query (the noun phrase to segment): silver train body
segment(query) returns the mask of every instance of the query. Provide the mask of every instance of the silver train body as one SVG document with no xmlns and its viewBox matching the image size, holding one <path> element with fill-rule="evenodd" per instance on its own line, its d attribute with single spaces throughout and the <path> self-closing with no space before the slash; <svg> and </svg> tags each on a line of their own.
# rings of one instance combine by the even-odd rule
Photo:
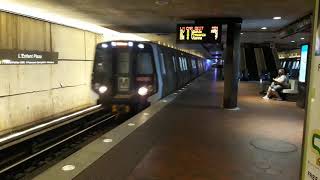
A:
<svg viewBox="0 0 320 180">
<path fill-rule="evenodd" d="M 171 48 L 150 42 L 118 41 L 114 41 L 97 44 L 94 65 L 92 76 L 92 88 L 99 96 L 99 102 L 107 108 L 111 108 L 113 112 L 136 112 L 149 105 L 172 93 L 200 75 L 207 69 L 205 60 L 199 57 Z"/>
</svg>

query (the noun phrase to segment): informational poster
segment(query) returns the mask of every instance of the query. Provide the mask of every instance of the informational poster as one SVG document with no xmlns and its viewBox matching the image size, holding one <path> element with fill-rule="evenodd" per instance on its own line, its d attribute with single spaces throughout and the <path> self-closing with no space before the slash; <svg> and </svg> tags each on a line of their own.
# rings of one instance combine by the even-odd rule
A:
<svg viewBox="0 0 320 180">
<path fill-rule="evenodd" d="M 177 27 L 177 43 L 187 43 L 191 44 L 204 43 L 220 43 L 221 41 L 222 26 L 217 24 L 178 24 Z"/>
<path fill-rule="evenodd" d="M 0 50 L 0 65 L 36 65 L 53 64 L 57 64 L 58 62 L 58 53 L 56 52 L 33 51 L 23 50 Z"/>
<path fill-rule="evenodd" d="M 319 24 L 320 18 L 318 18 L 319 12 L 319 0 L 316 0 L 315 16 L 314 21 L 315 21 L 313 31 L 313 42 L 312 53 L 312 58 L 310 68 L 310 76 L 307 82 L 309 90 L 308 95 L 308 101 L 306 113 L 306 118 L 304 140 L 303 151 L 303 155 L 301 179 L 304 180 L 320 180 L 320 113 L 319 109 L 320 105 L 320 58 L 320 46 L 319 42 L 320 34 L 319 35 L 320 29 Z"/>
</svg>

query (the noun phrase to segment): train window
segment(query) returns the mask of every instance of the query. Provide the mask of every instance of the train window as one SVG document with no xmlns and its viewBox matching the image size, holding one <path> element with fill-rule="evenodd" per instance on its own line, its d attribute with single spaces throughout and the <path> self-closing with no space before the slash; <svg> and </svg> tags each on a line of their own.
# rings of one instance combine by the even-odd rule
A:
<svg viewBox="0 0 320 180">
<path fill-rule="evenodd" d="M 145 75 L 148 74 L 153 74 L 153 70 L 152 55 L 150 53 L 144 52 L 140 52 L 139 54 L 138 52 L 137 59 L 137 70 L 136 68 L 137 74 Z"/>
<path fill-rule="evenodd" d="M 187 60 L 188 59 L 184 58 L 185 64 L 185 70 L 188 70 Z"/>
<path fill-rule="evenodd" d="M 292 69 L 296 69 L 296 61 L 294 61 L 293 64 Z"/>
<path fill-rule="evenodd" d="M 96 63 L 95 64 L 95 71 L 100 72 L 110 72 L 111 74 L 112 68 L 113 67 L 109 65 L 112 65 L 112 60 L 111 53 L 107 51 L 97 50 L 96 52 L 95 59 Z"/>
<path fill-rule="evenodd" d="M 172 56 L 172 60 L 174 68 L 174 72 L 177 72 L 175 60 L 175 58 L 176 57 Z"/>
<path fill-rule="evenodd" d="M 196 69 L 196 63 L 194 59 L 192 61 L 192 68 L 195 69 Z"/>
<path fill-rule="evenodd" d="M 285 68 L 286 64 L 286 62 L 285 60 L 282 67 Z"/>
<path fill-rule="evenodd" d="M 182 71 L 185 71 L 185 67 L 184 60 L 185 59 L 181 58 L 182 66 Z"/>
<path fill-rule="evenodd" d="M 183 70 L 182 60 L 181 57 L 179 57 L 179 61 L 180 71 L 184 71 Z"/>
<path fill-rule="evenodd" d="M 166 73 L 166 68 L 164 62 L 164 55 L 162 52 L 160 55 L 162 70 L 162 74 L 165 75 Z"/>
<path fill-rule="evenodd" d="M 130 52 L 128 51 L 119 51 L 118 56 L 118 66 L 117 70 L 119 71 L 117 72 L 121 74 L 125 74 L 129 73 L 129 69 L 130 63 L 129 61 L 130 57 Z"/>
</svg>

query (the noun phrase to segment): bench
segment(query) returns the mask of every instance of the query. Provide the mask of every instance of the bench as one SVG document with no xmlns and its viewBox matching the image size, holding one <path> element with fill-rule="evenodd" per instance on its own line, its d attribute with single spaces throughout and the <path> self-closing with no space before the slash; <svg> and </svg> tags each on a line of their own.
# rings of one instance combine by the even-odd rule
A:
<svg viewBox="0 0 320 180">
<path fill-rule="evenodd" d="M 283 94 L 298 94 L 298 80 L 289 80 L 289 87 L 291 88 L 286 89 L 284 89 L 280 92 Z"/>
</svg>

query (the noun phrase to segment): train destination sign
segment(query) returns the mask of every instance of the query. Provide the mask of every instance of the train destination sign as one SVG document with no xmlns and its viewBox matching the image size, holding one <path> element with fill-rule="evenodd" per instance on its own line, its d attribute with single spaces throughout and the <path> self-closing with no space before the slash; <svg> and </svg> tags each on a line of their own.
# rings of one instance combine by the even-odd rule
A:
<svg viewBox="0 0 320 180">
<path fill-rule="evenodd" d="M 23 50 L 0 50 L 0 65 L 34 65 L 53 64 L 57 64 L 58 62 L 58 53 L 56 52 L 33 51 Z"/>
<path fill-rule="evenodd" d="M 177 43 L 190 43 L 194 44 L 199 43 L 220 43 L 221 41 L 221 34 L 222 30 L 221 29 L 222 25 L 213 25 L 215 24 L 210 25 L 190 24 L 178 24 L 177 27 Z"/>
</svg>

